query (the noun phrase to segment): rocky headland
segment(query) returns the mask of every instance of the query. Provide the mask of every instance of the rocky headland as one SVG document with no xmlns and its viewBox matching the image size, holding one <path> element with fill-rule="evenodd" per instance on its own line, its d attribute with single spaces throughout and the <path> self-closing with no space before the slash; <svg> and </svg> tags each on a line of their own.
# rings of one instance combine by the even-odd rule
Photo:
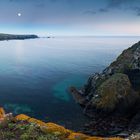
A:
<svg viewBox="0 0 140 140">
<path fill-rule="evenodd" d="M 82 90 L 78 90 L 74 87 L 71 87 L 71 91 L 76 102 L 80 104 L 83 108 L 83 112 L 91 118 L 91 122 L 85 125 L 84 132 L 88 134 L 94 135 L 107 136 L 116 136 L 127 137 L 133 133 L 139 133 L 140 129 L 140 41 L 131 47 L 123 51 L 121 55 L 112 63 L 104 70 L 100 73 L 96 73 L 89 78 L 87 83 Z"/>
<path fill-rule="evenodd" d="M 30 39 L 34 39 L 39 37 L 36 35 L 18 35 L 6 34 L 0 33 L 0 41 L 7 40 L 19 40 Z"/>
</svg>

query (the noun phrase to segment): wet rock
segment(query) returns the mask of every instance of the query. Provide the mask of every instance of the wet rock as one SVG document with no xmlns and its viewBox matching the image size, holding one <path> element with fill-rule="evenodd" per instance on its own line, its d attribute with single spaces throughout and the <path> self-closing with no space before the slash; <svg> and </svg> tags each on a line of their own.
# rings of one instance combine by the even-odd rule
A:
<svg viewBox="0 0 140 140">
<path fill-rule="evenodd" d="M 73 97 L 77 103 L 83 106 L 85 106 L 87 102 L 87 100 L 83 94 L 81 93 L 83 92 L 79 92 L 75 87 L 71 87 L 70 90 L 71 94 L 72 92 Z"/>
</svg>

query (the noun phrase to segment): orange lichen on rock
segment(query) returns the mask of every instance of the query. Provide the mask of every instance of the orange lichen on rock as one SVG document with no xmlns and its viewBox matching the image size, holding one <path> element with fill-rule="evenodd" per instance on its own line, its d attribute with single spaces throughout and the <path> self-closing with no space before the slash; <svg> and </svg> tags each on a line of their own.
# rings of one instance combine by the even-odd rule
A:
<svg viewBox="0 0 140 140">
<path fill-rule="evenodd" d="M 4 109 L 0 107 L 0 118 L 4 118 L 5 117 L 5 113 Z"/>
<path fill-rule="evenodd" d="M 55 133 L 53 134 L 58 135 L 62 137 L 67 137 L 73 132 L 69 130 L 64 128 L 65 127 L 52 123 L 46 123 L 47 128 L 46 126 L 44 129 L 44 131 L 50 133 Z"/>
<path fill-rule="evenodd" d="M 46 123 L 47 125 L 48 132 L 49 130 L 50 132 L 52 131 L 56 131 L 65 132 L 63 131 L 68 132 L 72 132 L 70 130 L 66 129 L 62 126 L 52 123 L 48 122 L 50 123 Z"/>
<path fill-rule="evenodd" d="M 57 136 L 63 140 L 124 140 L 121 138 L 107 138 L 95 137 L 91 137 L 81 133 L 76 133 L 63 127 L 63 126 L 58 125 L 54 123 L 46 123 L 42 121 L 38 120 L 34 118 L 32 118 L 26 115 L 22 114 L 19 115 L 14 118 L 18 121 L 28 121 L 26 122 L 37 124 L 39 127 L 40 125 L 41 130 L 45 133 L 50 133 L 55 135 L 56 136 Z"/>
<path fill-rule="evenodd" d="M 71 133 L 68 137 L 68 140 L 85 140 L 89 138 L 90 137 L 86 135 L 81 133 L 76 133 L 75 132 Z"/>
<path fill-rule="evenodd" d="M 17 119 L 15 120 L 22 121 L 28 121 L 26 122 L 37 124 L 39 127 L 40 125 L 40 127 L 43 132 L 50 133 L 54 133 L 56 135 L 63 136 L 67 137 L 72 131 L 69 130 L 64 128 L 64 127 L 61 126 L 53 123 L 46 123 L 42 121 L 38 120 L 34 118 L 30 118 L 30 117 L 23 114 L 22 114 L 20 115 L 19 115 L 15 117 Z"/>
<path fill-rule="evenodd" d="M 30 117 L 26 115 L 22 114 L 19 115 L 14 118 L 19 121 L 25 121 L 29 119 Z"/>
<path fill-rule="evenodd" d="M 36 124 L 40 126 L 46 126 L 46 123 L 42 121 L 38 120 L 34 118 L 29 117 L 29 116 L 22 114 L 19 115 L 14 118 L 19 121 L 27 121 L 27 122 Z"/>
<path fill-rule="evenodd" d="M 46 126 L 46 123 L 42 121 L 38 120 L 34 118 L 30 118 L 29 117 L 28 122 L 38 124 L 36 125 L 42 126 Z"/>
</svg>

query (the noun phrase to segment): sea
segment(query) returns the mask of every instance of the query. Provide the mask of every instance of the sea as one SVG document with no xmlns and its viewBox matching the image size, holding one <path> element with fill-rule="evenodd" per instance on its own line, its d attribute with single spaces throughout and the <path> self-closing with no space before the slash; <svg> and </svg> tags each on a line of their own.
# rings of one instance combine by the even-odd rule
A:
<svg viewBox="0 0 140 140">
<path fill-rule="evenodd" d="M 83 115 L 83 108 L 76 104 L 69 90 L 70 86 L 74 86 L 78 89 L 82 89 L 90 76 L 97 72 L 100 72 L 104 69 L 121 54 L 121 52 L 140 40 L 140 37 L 122 36 L 106 37 L 102 36 L 98 37 L 90 36 L 73 36 L 67 37 L 57 36 L 55 37 L 47 38 L 43 38 L 24 40 L 20 40 L 0 41 L 0 106 L 5 108 L 6 112 L 11 112 L 15 115 L 20 114 L 26 114 L 30 116 L 35 118 L 40 119 L 46 122 L 53 122 L 64 126 L 67 128 L 75 130 L 79 130 L 86 123 L 90 119 Z"/>
</svg>

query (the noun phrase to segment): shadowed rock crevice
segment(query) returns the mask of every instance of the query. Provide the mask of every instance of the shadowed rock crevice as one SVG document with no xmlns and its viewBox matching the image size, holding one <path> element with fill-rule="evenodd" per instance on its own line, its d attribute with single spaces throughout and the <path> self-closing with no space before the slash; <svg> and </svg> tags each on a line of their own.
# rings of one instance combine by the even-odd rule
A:
<svg viewBox="0 0 140 140">
<path fill-rule="evenodd" d="M 140 70 L 138 69 L 134 70 L 131 70 L 126 72 L 126 73 L 128 76 L 131 82 L 134 89 L 134 90 L 139 91 L 140 91 Z"/>
</svg>

